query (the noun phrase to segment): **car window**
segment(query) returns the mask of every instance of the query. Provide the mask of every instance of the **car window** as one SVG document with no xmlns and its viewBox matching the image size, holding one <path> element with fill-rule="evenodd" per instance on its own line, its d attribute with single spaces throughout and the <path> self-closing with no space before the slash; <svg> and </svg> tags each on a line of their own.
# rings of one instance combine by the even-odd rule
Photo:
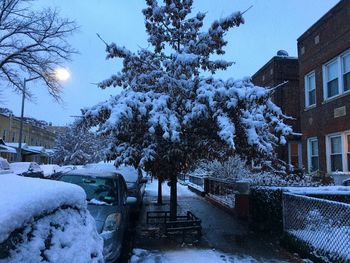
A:
<svg viewBox="0 0 350 263">
<path fill-rule="evenodd" d="M 60 181 L 62 181 L 71 183 L 76 184 L 82 187 L 85 191 L 87 196 L 87 200 L 94 204 L 99 204 L 93 201 L 103 202 L 108 204 L 112 204 L 118 202 L 118 197 L 117 199 L 118 193 L 117 188 L 115 184 L 115 180 L 111 178 L 95 178 L 87 176 L 71 175 L 65 175 L 60 178 Z M 99 203 L 102 204 L 104 203 Z"/>
</svg>

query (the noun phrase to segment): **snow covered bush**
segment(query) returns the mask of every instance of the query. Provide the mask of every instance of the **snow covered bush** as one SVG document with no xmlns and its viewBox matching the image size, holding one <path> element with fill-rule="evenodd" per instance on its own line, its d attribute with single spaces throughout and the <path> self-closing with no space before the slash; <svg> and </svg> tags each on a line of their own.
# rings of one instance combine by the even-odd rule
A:
<svg viewBox="0 0 350 263">
<path fill-rule="evenodd" d="M 85 193 L 83 189 L 75 185 L 56 181 L 22 177 L 14 174 L 2 174 L 0 188 L 0 262 L 26 262 L 31 263 L 44 262 L 61 263 L 74 261 L 79 263 L 92 262 L 103 262 L 103 241 L 97 232 L 94 219 L 91 216 L 87 209 Z"/>
<path fill-rule="evenodd" d="M 121 93 L 104 102 L 82 111 L 85 123 L 91 126 L 97 126 L 100 134 L 111 136 L 113 140 L 109 147 L 109 159 L 116 159 L 116 165 L 125 164 L 143 168 L 160 178 L 170 179 L 171 191 L 171 213 L 173 217 L 176 206 L 176 175 L 188 169 L 191 164 L 200 159 L 220 159 L 234 153 L 271 167 L 276 159 L 274 146 L 286 143 L 286 136 L 292 134 L 292 129 L 283 122 L 287 118 L 271 99 L 272 89 L 254 86 L 249 78 L 238 80 L 233 79 L 223 80 L 214 77 L 217 70 L 225 70 L 233 63 L 212 57 L 225 54 L 224 48 L 228 43 L 223 39 L 227 31 L 244 23 L 242 12 L 235 12 L 228 16 L 214 21 L 207 30 L 203 28 L 205 13 L 199 12 L 191 16 L 193 0 L 167 0 L 161 5 L 155 0 L 146 0 L 147 7 L 143 11 L 150 48 L 141 48 L 136 53 L 114 43 L 106 44 L 107 59 L 120 58 L 123 62 L 122 70 L 99 84 L 101 88 L 118 87 L 124 88 Z"/>
<path fill-rule="evenodd" d="M 260 171 L 252 169 L 247 163 L 246 161 L 242 159 L 238 156 L 233 156 L 224 161 L 215 160 L 209 161 L 201 160 L 195 167 L 194 171 L 199 170 L 204 171 L 205 174 L 215 178 L 225 179 L 229 181 L 236 181 L 241 180 L 248 181 L 253 186 L 309 186 L 318 185 L 319 183 L 313 180 L 313 178 L 308 175 L 301 174 L 297 176 L 295 174 L 279 173 L 275 173 L 272 171 Z"/>
<path fill-rule="evenodd" d="M 69 125 L 65 133 L 60 133 L 57 137 L 55 142 L 53 159 L 55 163 L 65 165 L 82 165 L 87 163 L 96 162 L 105 159 L 105 155 L 104 150 L 106 147 L 106 140 L 90 131 L 84 126 L 79 126 L 77 122 L 73 123 L 74 124 Z"/>
</svg>

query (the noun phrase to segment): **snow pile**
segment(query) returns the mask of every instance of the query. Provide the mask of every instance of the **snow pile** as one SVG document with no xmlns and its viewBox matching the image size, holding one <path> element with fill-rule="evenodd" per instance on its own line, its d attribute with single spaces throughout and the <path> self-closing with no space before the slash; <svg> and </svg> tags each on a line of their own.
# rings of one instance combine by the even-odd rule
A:
<svg viewBox="0 0 350 263">
<path fill-rule="evenodd" d="M 0 243 L 7 242 L 11 242 L 11 238 L 22 240 L 14 247 L 10 247 L 10 256 L 6 262 L 40 262 L 44 260 L 51 262 L 70 262 L 73 257 L 76 262 L 99 262 L 102 260 L 103 242 L 96 231 L 95 222 L 87 210 L 85 193 L 83 189 L 75 185 L 61 182 L 31 178 L 21 177 L 14 174 L 5 174 L 1 176 L 0 193 Z M 13 231 L 20 228 L 23 232 L 16 232 L 17 236 Z"/>
<path fill-rule="evenodd" d="M 14 174 L 6 174 L 1 175 L 0 194 L 0 242 L 4 241 L 12 231 L 31 221 L 33 217 L 38 216 L 45 211 L 52 211 L 60 206 L 67 205 L 79 208 L 85 208 L 86 204 L 86 196 L 84 190 L 78 186 L 61 182 L 52 181 L 33 178 L 21 177 Z"/>
<path fill-rule="evenodd" d="M 54 174 L 61 171 L 61 170 L 60 166 L 53 164 L 48 164 L 44 165 L 40 165 L 40 168 L 43 170 L 44 176 L 45 177 L 49 178 Z"/>
<path fill-rule="evenodd" d="M 103 262 L 103 241 L 96 231 L 95 222 L 87 210 L 79 210 L 68 208 L 66 209 L 59 209 L 55 212 L 25 226 L 21 237 L 23 241 L 17 245 L 15 250 L 11 253 L 8 263 L 24 262 L 33 263 L 47 261 L 47 262 L 58 263 L 72 262 L 73 258 L 75 263 L 98 262 Z"/>
<path fill-rule="evenodd" d="M 214 250 L 206 249 L 189 249 L 166 251 L 150 251 L 142 249 L 134 249 L 133 252 L 130 263 L 153 263 L 157 262 L 168 263 L 189 262 L 194 263 L 207 263 L 211 262 L 220 263 L 233 263 L 237 262 L 242 263 L 255 263 L 262 262 L 277 263 L 276 260 L 272 260 L 256 259 L 250 256 L 240 255 L 232 255 L 218 251 Z M 281 261 L 277 261 L 280 263 L 283 263 Z"/>
</svg>

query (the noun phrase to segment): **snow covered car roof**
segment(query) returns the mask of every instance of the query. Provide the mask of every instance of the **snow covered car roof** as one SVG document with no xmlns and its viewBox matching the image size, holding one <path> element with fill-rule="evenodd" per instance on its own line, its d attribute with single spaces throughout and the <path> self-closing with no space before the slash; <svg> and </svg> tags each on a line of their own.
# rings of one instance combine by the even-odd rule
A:
<svg viewBox="0 0 350 263">
<path fill-rule="evenodd" d="M 86 206 L 86 196 L 84 190 L 77 185 L 69 184 L 62 182 L 33 178 L 23 177 L 13 174 L 1 174 L 0 177 L 1 182 L 0 187 L 0 243 L 7 239 L 10 233 L 16 229 L 31 221 L 34 217 L 38 216 L 44 212 L 52 211 L 57 208 L 66 205 L 79 208 Z"/>
<path fill-rule="evenodd" d="M 121 166 L 117 168 L 115 167 L 113 163 L 92 163 L 90 164 L 86 164 L 85 167 L 89 169 L 107 171 L 119 173 L 123 176 L 126 182 L 136 182 L 138 178 L 138 170 L 131 166 Z"/>
<path fill-rule="evenodd" d="M 16 174 L 21 174 L 25 172 L 28 172 L 30 166 L 33 165 L 35 166 L 35 168 L 41 171 L 42 171 L 40 167 L 37 163 L 33 162 L 13 162 L 15 163 L 10 163 L 10 167 L 12 171 Z"/>
<path fill-rule="evenodd" d="M 111 178 L 116 177 L 120 174 L 117 173 L 117 171 L 113 172 L 105 170 L 92 169 L 86 168 L 82 168 L 73 170 L 63 174 L 66 175 L 74 175 L 81 176 L 96 177 Z"/>
</svg>

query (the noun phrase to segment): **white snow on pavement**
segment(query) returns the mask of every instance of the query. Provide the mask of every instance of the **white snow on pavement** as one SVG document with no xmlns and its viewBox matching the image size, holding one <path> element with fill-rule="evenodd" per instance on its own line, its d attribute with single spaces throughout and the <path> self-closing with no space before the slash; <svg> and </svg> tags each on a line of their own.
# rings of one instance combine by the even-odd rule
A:
<svg viewBox="0 0 350 263">
<path fill-rule="evenodd" d="M 181 262 L 202 263 L 257 263 L 261 262 L 268 263 L 275 263 L 279 262 L 282 263 L 282 261 L 258 259 L 258 260 L 250 256 L 243 256 L 226 254 L 216 250 L 208 249 L 198 249 L 193 248 L 193 249 L 174 250 L 168 251 L 150 251 L 142 249 L 134 249 L 132 257 L 130 263 L 177 263 Z"/>
<path fill-rule="evenodd" d="M 154 179 L 153 179 L 151 183 L 150 179 L 146 186 L 146 192 L 148 196 L 152 196 L 156 197 L 158 192 L 158 180 Z M 178 183 L 177 186 L 177 191 L 178 197 L 190 197 L 197 196 L 197 195 L 189 190 L 187 186 L 182 185 Z M 170 195 L 170 188 L 167 184 L 167 182 L 163 182 L 162 187 L 162 193 L 163 197 L 169 197 Z"/>
</svg>

